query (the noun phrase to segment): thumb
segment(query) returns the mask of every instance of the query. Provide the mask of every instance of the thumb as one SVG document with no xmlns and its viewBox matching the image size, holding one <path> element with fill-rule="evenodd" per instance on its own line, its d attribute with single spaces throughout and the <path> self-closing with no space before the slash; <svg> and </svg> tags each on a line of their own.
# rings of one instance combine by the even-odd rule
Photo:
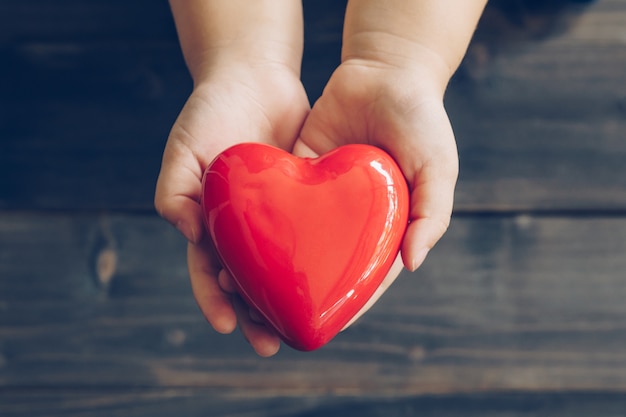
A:
<svg viewBox="0 0 626 417">
<path fill-rule="evenodd" d="M 457 150 L 453 131 L 445 112 L 441 107 L 438 111 L 432 111 L 425 123 L 423 118 L 420 125 L 406 133 L 403 141 L 406 146 L 402 152 L 393 152 L 408 182 L 411 194 L 409 217 L 409 222 L 401 248 L 402 259 L 407 269 L 414 271 L 422 264 L 428 253 L 446 232 L 450 223 L 453 207 L 454 193 L 459 171 Z M 415 132 L 413 137 L 420 138 L 416 141 L 408 140 L 410 131 Z"/>
<path fill-rule="evenodd" d="M 431 168 L 425 167 L 420 172 L 416 181 L 411 187 L 411 205 L 409 219 L 409 224 L 407 228 L 401 250 L 403 261 L 408 270 L 414 271 L 422 264 L 428 253 L 446 232 L 451 220 L 456 175 L 451 172 L 446 174 L 438 173 Z"/>
<path fill-rule="evenodd" d="M 171 160 L 167 148 L 164 155 L 164 161 L 157 182 L 154 202 L 157 213 L 178 229 L 185 237 L 189 241 L 197 244 L 202 240 L 204 229 L 202 212 L 200 204 L 202 171 L 199 166 L 195 169 L 190 168 L 199 163 L 188 165 L 177 162 L 178 158 Z"/>
<path fill-rule="evenodd" d="M 320 155 L 316 152 L 301 139 L 299 137 L 296 141 L 292 150 L 293 155 L 302 158 L 316 158 Z"/>
</svg>

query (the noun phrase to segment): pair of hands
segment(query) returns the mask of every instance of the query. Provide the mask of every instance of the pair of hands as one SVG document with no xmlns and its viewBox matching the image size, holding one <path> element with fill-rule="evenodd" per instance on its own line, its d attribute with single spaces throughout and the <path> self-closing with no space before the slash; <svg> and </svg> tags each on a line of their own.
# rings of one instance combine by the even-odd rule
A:
<svg viewBox="0 0 626 417">
<path fill-rule="evenodd" d="M 220 263 L 204 229 L 200 205 L 201 181 L 204 170 L 218 153 L 239 142 L 261 142 L 281 148 L 300 156 L 314 157 L 347 143 L 367 143 L 384 149 L 396 160 L 405 175 L 411 191 L 410 222 L 397 260 L 378 291 L 356 317 L 362 315 L 393 282 L 404 265 L 411 270 L 416 270 L 447 228 L 451 217 L 454 189 L 458 172 L 458 162 L 454 137 L 443 103 L 443 93 L 428 70 L 419 66 L 399 68 L 382 63 L 347 59 L 336 69 L 320 98 L 311 109 L 298 75 L 291 68 L 273 63 L 215 69 L 202 83 L 197 84 L 172 129 L 165 150 L 155 198 L 156 210 L 188 239 L 188 265 L 194 295 L 203 314 L 217 332 L 232 333 L 238 324 L 244 336 L 260 356 L 271 356 L 279 350 L 280 340 L 274 332 L 262 324 L 256 313 L 248 308 L 236 294 L 232 279 Z"/>
</svg>

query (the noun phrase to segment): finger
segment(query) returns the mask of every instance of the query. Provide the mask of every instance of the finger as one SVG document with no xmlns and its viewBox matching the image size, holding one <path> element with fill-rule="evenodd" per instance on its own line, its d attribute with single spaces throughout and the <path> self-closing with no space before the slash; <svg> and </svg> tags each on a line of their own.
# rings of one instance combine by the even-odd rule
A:
<svg viewBox="0 0 626 417">
<path fill-rule="evenodd" d="M 223 291 L 218 284 L 218 275 L 221 267 L 207 238 L 200 244 L 189 243 L 187 260 L 191 281 L 192 290 L 197 303 L 206 319 L 217 332 L 224 334 L 232 333 L 236 327 L 237 319 L 235 312 L 232 305 L 231 295 Z"/>
<path fill-rule="evenodd" d="M 395 260 L 386 276 L 380 285 L 376 290 L 372 296 L 356 315 L 343 327 L 342 331 L 346 329 L 356 322 L 361 316 L 369 310 L 388 289 L 400 274 L 403 268 L 402 258 L 399 254 Z"/>
<path fill-rule="evenodd" d="M 301 139 L 297 139 L 295 143 L 292 152 L 294 155 L 303 158 L 315 158 L 320 155 L 317 153 L 310 147 Z"/>
<path fill-rule="evenodd" d="M 234 280 L 229 272 L 224 268 L 219 272 L 218 277 L 218 281 L 220 286 L 222 290 L 228 293 L 236 293 L 237 289 Z"/>
<path fill-rule="evenodd" d="M 264 323 L 263 318 L 256 308 L 250 307 L 249 310 L 249 315 L 251 320 L 255 323 L 259 324 L 263 324 Z"/>
<path fill-rule="evenodd" d="M 410 117 L 405 118 L 403 123 L 397 124 L 392 131 L 394 140 L 390 143 L 380 143 L 381 147 L 386 147 L 399 165 L 407 180 L 410 191 L 409 223 L 403 241 L 401 251 L 404 264 L 409 270 L 414 271 L 422 264 L 428 253 L 447 230 L 452 212 L 455 188 L 458 175 L 458 157 L 454 133 L 443 105 L 438 99 L 422 101 L 423 102 L 409 113 Z"/>
<path fill-rule="evenodd" d="M 190 243 L 197 243 L 201 241 L 204 235 L 204 226 L 200 204 L 192 200 L 185 196 L 173 196 L 171 197 L 166 197 L 165 201 L 155 204 L 159 215 L 164 218 L 176 228 Z"/>
<path fill-rule="evenodd" d="M 341 142 L 347 140 L 349 136 L 344 132 L 338 132 L 336 126 L 345 127 L 345 121 L 333 120 L 328 117 L 328 112 L 325 111 L 325 103 L 324 98 L 320 98 L 308 115 L 303 125 L 298 138 L 295 143 L 293 153 L 298 156 L 305 157 L 316 157 L 324 154 L 345 143 Z"/>
<path fill-rule="evenodd" d="M 242 334 L 250 344 L 258 355 L 262 357 L 269 357 L 275 355 L 278 351 L 280 347 L 280 340 L 274 331 L 263 324 L 255 323 L 251 318 L 248 306 L 242 301 L 240 297 L 235 295 L 233 298 L 233 302 Z"/>
<path fill-rule="evenodd" d="M 168 144 L 164 152 L 163 162 L 157 183 L 154 202 L 157 213 L 177 228 L 189 242 L 197 243 L 201 241 L 204 231 L 201 207 L 199 203 L 201 191 L 202 170 L 190 151 L 184 149 L 179 145 Z"/>
<path fill-rule="evenodd" d="M 449 225 L 452 213 L 455 188 L 458 170 L 455 165 L 450 165 L 451 162 L 437 168 L 427 165 L 422 167 L 411 187 L 411 205 L 408 225 L 402 245 L 402 254 L 405 266 L 411 271 L 415 271 L 424 261 L 428 253 L 445 233 Z"/>
</svg>

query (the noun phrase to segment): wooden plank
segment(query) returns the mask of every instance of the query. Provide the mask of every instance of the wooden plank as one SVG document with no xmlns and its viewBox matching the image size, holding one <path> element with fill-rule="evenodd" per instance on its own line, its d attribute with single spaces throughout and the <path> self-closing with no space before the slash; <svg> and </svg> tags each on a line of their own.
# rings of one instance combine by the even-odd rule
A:
<svg viewBox="0 0 626 417">
<path fill-rule="evenodd" d="M 0 44 L 5 43 L 32 40 L 56 40 L 73 41 L 110 40 L 114 39 L 130 41 L 137 40 L 162 40 L 175 38 L 175 30 L 167 0 L 136 0 L 129 2 L 122 0 L 58 0 L 53 3 L 43 0 L 1 0 L 0 5 Z"/>
<path fill-rule="evenodd" d="M 623 23 L 626 18 L 626 2 L 606 0 L 595 2 L 561 34 L 539 41 L 521 40 L 514 37 L 507 43 L 480 34 L 471 46 L 465 63 L 449 91 L 447 103 L 452 122 L 458 133 L 461 163 L 461 180 L 459 184 L 457 198 L 461 209 L 488 208 L 506 210 L 513 209 L 623 209 L 626 196 L 625 175 L 616 173 L 624 166 L 626 119 L 626 49 L 623 42 Z"/>
<path fill-rule="evenodd" d="M 461 166 L 456 208 L 460 211 L 477 210 L 606 210 L 623 211 L 626 207 L 626 142 L 623 135 L 626 130 L 626 51 L 623 46 L 623 22 L 626 18 L 626 3 L 614 0 L 597 0 L 567 32 L 513 51 L 492 48 L 489 38 L 477 40 L 464 67 L 447 93 L 447 106 L 458 137 Z M 0 61 L 11 63 L 0 68 L 0 208 L 83 209 L 118 209 L 151 210 L 153 191 L 165 138 L 191 87 L 174 35 L 132 42 L 101 34 L 88 41 L 36 38 L 53 29 L 44 27 L 31 38 L 0 47 Z M 306 47 L 304 79 L 313 100 L 320 92 L 339 57 L 340 9 L 330 17 L 317 8 L 307 5 L 312 25 Z M 97 2 L 96 11 L 105 8 L 107 14 L 138 12 L 126 2 Z M 10 1 L 10 10 L 30 11 L 22 2 Z M 73 13 L 88 13 L 79 7 Z M 45 10 L 42 1 L 34 3 Z"/>
<path fill-rule="evenodd" d="M 58 416 L 123 417 L 168 417 L 182 415 L 190 417 L 198 416 L 227 417 L 239 416 L 254 417 L 407 417 L 418 415 L 428 417 L 562 417 L 621 416 L 626 412 L 626 399 L 622 394 L 577 392 L 567 393 L 493 393 L 474 395 L 402 397 L 398 398 L 367 398 L 315 396 L 267 398 L 234 397 L 222 396 L 212 391 L 193 389 L 141 389 L 125 390 L 105 389 L 100 391 L 70 390 L 45 390 L 27 393 L 20 391 L 0 392 L 0 411 L 4 417 L 54 417 Z"/>
<path fill-rule="evenodd" d="M 457 192 L 457 208 L 461 210 L 623 210 L 626 186 L 621 174 L 615 175 L 625 157 L 624 146 L 626 51 L 623 46 L 623 22 L 626 18 L 626 5 L 618 0 L 595 1 L 587 8 L 565 7 L 574 3 L 565 0 L 542 2 L 492 2 L 485 14 L 464 63 L 448 91 L 446 103 L 459 143 L 461 176 Z"/>
<path fill-rule="evenodd" d="M 0 207 L 16 209 L 33 207 L 57 209 L 66 208 L 98 209 L 103 208 L 150 209 L 163 149 L 169 130 L 192 87 L 177 46 L 173 44 L 128 45 L 120 43 L 104 43 L 88 46 L 29 44 L 7 52 L 16 66 L 0 69 L 3 81 L 1 86 L 0 145 Z"/>
<path fill-rule="evenodd" d="M 625 398 L 619 395 L 588 393 L 571 393 L 569 394 L 522 394 L 502 394 L 459 396 L 439 396 L 380 401 L 363 401 L 321 408 L 300 414 L 297 417 L 337 417 L 342 416 L 383 417 L 392 415 L 399 417 L 419 416 L 430 417 L 450 417 L 471 416 L 494 417 L 545 417 L 607 415 L 621 416 L 626 410 Z"/>
<path fill-rule="evenodd" d="M 626 217 L 570 218 L 544 216 L 456 217 L 449 232 L 417 274 L 404 274 L 364 318 L 319 351 L 304 354 L 285 348 L 275 359 L 258 359 L 240 336 L 220 336 L 211 331 L 200 315 L 190 293 L 186 275 L 183 242 L 171 227 L 153 216 L 110 216 L 4 213 L 0 220 L 0 388 L 9 389 L 25 388 L 188 387 L 215 389 L 231 394 L 293 396 L 326 393 L 346 395 L 414 395 L 505 390 L 597 390 L 626 391 L 626 313 L 624 275 L 626 268 Z"/>
<path fill-rule="evenodd" d="M 332 405 L 332 400 L 321 398 L 245 398 L 234 396 L 229 397 L 210 390 L 184 389 L 124 389 L 107 388 L 100 390 L 14 390 L 0 393 L 0 411 L 3 417 L 44 417 L 66 416 L 141 417 L 145 416 L 160 417 L 184 416 L 189 417 L 200 416 L 223 417 L 241 416 L 252 417 L 267 417 L 294 416 L 311 409 L 318 404 Z"/>
<path fill-rule="evenodd" d="M 38 40 L 73 42 L 122 40 L 129 41 L 162 41 L 175 39 L 175 29 L 167 0 L 135 0 L 131 2 L 120 0 L 57 0 L 52 4 L 45 0 L 1 0 L 0 5 L 0 44 Z M 335 42 L 341 38 L 342 16 L 347 0 L 304 0 L 303 4 L 307 26 L 307 41 L 331 41 Z"/>
</svg>

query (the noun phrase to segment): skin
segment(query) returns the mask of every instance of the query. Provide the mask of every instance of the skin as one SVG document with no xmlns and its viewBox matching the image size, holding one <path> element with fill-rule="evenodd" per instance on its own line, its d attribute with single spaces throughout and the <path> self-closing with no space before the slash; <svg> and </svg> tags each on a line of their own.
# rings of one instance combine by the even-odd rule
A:
<svg viewBox="0 0 626 417">
<path fill-rule="evenodd" d="M 462 60 L 486 0 L 350 0 L 346 11 L 341 63 L 331 77 L 321 97 L 311 109 L 299 78 L 303 46 L 302 2 L 294 0 L 170 0 L 185 60 L 194 81 L 194 89 L 172 129 L 165 150 L 155 196 L 155 206 L 160 215 L 177 227 L 188 240 L 188 264 L 194 295 L 202 312 L 214 329 L 221 333 L 232 333 L 238 324 L 244 336 L 260 356 L 271 356 L 278 351 L 281 342 L 235 294 L 231 278 L 221 266 L 204 231 L 199 203 L 202 173 L 216 155 L 236 143 L 255 141 L 279 147 L 300 156 L 316 156 L 346 143 L 366 143 L 380 147 L 396 159 L 406 178 L 411 191 L 410 221 L 398 259 L 378 291 L 353 321 L 370 308 L 398 276 L 403 266 L 413 271 L 421 265 L 430 250 L 447 230 L 452 212 L 454 190 L 458 174 L 458 159 L 454 135 L 443 104 L 443 97 L 448 82 Z"/>
</svg>

